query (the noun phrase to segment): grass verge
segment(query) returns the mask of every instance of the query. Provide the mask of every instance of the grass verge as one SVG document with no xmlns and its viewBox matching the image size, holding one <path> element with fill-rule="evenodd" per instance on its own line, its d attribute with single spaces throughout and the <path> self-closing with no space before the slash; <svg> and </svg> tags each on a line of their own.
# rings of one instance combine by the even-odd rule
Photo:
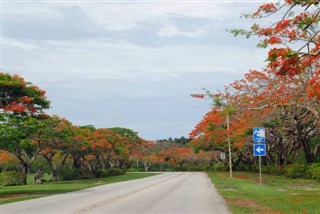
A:
<svg viewBox="0 0 320 214">
<path fill-rule="evenodd" d="M 40 185 L 31 184 L 19 186 L 0 187 L 0 204 L 2 204 L 20 201 L 35 198 L 56 194 L 69 192 L 88 188 L 100 185 L 109 184 L 117 182 L 126 181 L 130 180 L 143 178 L 151 176 L 156 175 L 155 173 L 128 173 L 124 175 L 95 179 L 77 180 L 68 181 L 54 182 L 46 182 Z"/>
<path fill-rule="evenodd" d="M 271 214 L 279 213 L 302 214 L 315 214 L 320 212 L 320 205 L 319 201 L 320 195 L 320 183 L 316 181 L 301 179 L 291 179 L 280 176 L 262 175 L 263 181 L 262 185 L 259 184 L 259 173 L 238 172 L 234 172 L 233 178 L 229 178 L 229 172 L 208 172 L 208 174 L 218 191 L 226 201 L 232 213 L 236 214 L 249 213 L 258 213 L 262 214 L 266 213 Z"/>
</svg>

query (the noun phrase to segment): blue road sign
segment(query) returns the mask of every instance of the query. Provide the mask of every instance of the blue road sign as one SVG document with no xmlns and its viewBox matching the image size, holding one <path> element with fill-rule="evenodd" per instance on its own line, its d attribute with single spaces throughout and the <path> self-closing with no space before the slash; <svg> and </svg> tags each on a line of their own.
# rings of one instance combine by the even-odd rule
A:
<svg viewBox="0 0 320 214">
<path fill-rule="evenodd" d="M 253 151 L 254 149 L 254 156 L 266 156 L 266 144 L 254 144 Z"/>
<path fill-rule="evenodd" d="M 265 134 L 265 128 L 261 127 L 257 128 L 253 128 L 253 141 L 256 143 L 264 143 L 266 141 Z"/>
</svg>

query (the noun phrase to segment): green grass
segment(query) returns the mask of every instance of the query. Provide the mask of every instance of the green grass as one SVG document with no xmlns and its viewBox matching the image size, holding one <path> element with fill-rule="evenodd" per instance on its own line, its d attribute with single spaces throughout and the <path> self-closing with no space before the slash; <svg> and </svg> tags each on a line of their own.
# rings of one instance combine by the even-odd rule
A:
<svg viewBox="0 0 320 214">
<path fill-rule="evenodd" d="M 124 175 L 95 179 L 75 180 L 71 181 L 49 182 L 45 182 L 44 184 L 38 185 L 32 184 L 33 180 L 33 176 L 29 176 L 28 181 L 28 185 L 2 187 L 0 187 L 0 204 L 3 204 L 35 198 L 56 194 L 69 192 L 88 188 L 100 185 L 136 179 L 152 176 L 157 174 L 155 173 L 128 173 Z"/>
<path fill-rule="evenodd" d="M 320 212 L 320 183 L 316 181 L 301 179 L 291 179 L 280 176 L 262 175 L 263 182 L 261 186 L 259 183 L 259 173 L 235 172 L 234 171 L 233 178 L 229 178 L 229 172 L 209 172 L 208 174 L 218 191 L 226 201 L 231 211 L 236 214 L 249 213 L 291 213 L 289 214 L 302 213 L 315 214 Z"/>
</svg>

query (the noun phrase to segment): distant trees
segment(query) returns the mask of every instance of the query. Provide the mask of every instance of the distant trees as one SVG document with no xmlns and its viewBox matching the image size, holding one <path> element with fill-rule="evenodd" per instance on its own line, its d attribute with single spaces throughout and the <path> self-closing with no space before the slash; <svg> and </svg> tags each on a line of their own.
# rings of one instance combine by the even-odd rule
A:
<svg viewBox="0 0 320 214">
<path fill-rule="evenodd" d="M 173 138 L 169 137 L 168 139 L 160 139 L 156 141 L 158 142 L 167 142 L 175 144 L 185 145 L 189 143 L 190 141 L 190 139 L 183 136 L 182 136 L 178 138 Z"/>
</svg>

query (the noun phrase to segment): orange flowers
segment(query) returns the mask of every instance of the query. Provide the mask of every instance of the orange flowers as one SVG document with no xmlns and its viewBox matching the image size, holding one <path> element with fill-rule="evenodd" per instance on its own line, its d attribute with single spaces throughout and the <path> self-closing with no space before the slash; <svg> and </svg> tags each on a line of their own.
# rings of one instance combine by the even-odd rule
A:
<svg viewBox="0 0 320 214">
<path fill-rule="evenodd" d="M 255 17 L 260 15 L 261 13 L 262 12 L 267 13 L 271 13 L 276 11 L 277 10 L 277 6 L 276 8 L 275 4 L 271 3 L 269 3 L 261 5 L 255 13 L 253 13 L 254 18 Z"/>
<path fill-rule="evenodd" d="M 36 86 L 30 83 L 25 81 L 23 78 L 18 75 L 13 75 L 6 73 L 0 72 L 0 93 L 5 95 L 4 100 L 2 100 L 0 108 L 7 112 L 10 111 L 16 113 L 22 113 L 35 114 L 37 111 L 48 108 L 50 103 L 45 96 L 46 92 L 40 89 Z"/>
<path fill-rule="evenodd" d="M 290 20 L 285 20 L 278 22 L 275 27 L 275 29 L 274 27 L 275 33 L 277 33 L 288 27 L 290 24 Z"/>
<path fill-rule="evenodd" d="M 9 112 L 7 111 L 11 111 L 15 113 L 21 113 L 26 111 L 28 109 L 24 106 L 22 105 L 24 104 L 20 104 L 16 102 L 13 102 L 11 103 L 4 108 L 4 111 Z"/>
<path fill-rule="evenodd" d="M 272 44 L 278 44 L 282 43 L 282 41 L 279 37 L 273 36 L 271 38 L 270 36 L 269 43 Z"/>
<path fill-rule="evenodd" d="M 201 99 L 205 98 L 206 95 L 202 94 L 192 94 L 191 96 L 195 98 L 197 98 Z"/>
</svg>

